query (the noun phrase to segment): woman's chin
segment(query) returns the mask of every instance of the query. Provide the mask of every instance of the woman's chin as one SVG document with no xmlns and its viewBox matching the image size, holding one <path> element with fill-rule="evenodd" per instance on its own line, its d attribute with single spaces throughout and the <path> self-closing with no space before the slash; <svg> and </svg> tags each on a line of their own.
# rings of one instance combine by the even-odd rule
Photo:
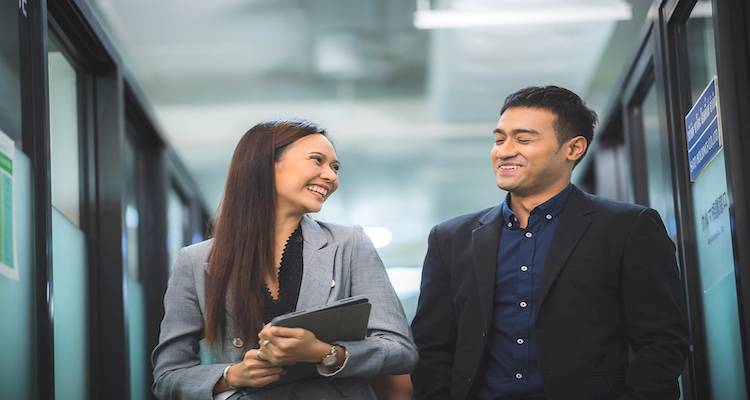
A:
<svg viewBox="0 0 750 400">
<path fill-rule="evenodd" d="M 304 208 L 306 209 L 305 213 L 316 213 L 321 211 L 322 207 L 322 203 L 318 203 L 320 204 L 313 205 L 309 205 Z"/>
</svg>

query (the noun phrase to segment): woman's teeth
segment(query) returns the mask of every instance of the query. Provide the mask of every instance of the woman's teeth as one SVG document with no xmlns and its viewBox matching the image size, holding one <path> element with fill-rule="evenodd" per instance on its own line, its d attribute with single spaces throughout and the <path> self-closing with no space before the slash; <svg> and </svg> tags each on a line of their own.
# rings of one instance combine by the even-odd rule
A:
<svg viewBox="0 0 750 400">
<path fill-rule="evenodd" d="M 328 190 L 322 187 L 315 185 L 310 185 L 306 187 L 308 188 L 307 189 L 316 193 L 318 193 L 325 197 L 327 195 L 328 191 Z"/>
</svg>

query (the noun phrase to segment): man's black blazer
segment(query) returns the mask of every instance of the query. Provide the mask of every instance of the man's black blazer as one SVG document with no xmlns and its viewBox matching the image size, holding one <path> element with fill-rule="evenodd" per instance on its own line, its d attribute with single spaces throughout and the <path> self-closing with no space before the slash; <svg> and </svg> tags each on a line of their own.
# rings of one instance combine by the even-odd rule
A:
<svg viewBox="0 0 750 400">
<path fill-rule="evenodd" d="M 679 397 L 677 378 L 683 369 L 688 349 L 688 336 L 683 291 L 675 258 L 675 249 L 656 211 L 644 207 L 606 200 L 583 192 L 574 187 L 563 211 L 544 265 L 539 296 L 535 303 L 537 317 L 533 328 L 546 397 L 551 400 L 614 399 L 670 399 Z M 418 308 L 412 327 L 421 358 L 413 376 L 415 399 L 470 399 L 483 374 L 482 365 L 492 321 L 497 252 L 501 223 L 500 206 L 448 220 L 434 227 L 429 236 L 429 247 L 425 259 Z"/>
</svg>

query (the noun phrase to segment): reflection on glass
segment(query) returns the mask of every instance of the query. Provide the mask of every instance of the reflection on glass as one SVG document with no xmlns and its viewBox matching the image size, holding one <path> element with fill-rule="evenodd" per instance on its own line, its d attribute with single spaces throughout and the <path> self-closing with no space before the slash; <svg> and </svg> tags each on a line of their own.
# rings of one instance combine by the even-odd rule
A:
<svg viewBox="0 0 750 400">
<path fill-rule="evenodd" d="M 672 188 L 672 178 L 667 134 L 660 124 L 655 85 L 652 84 L 643 100 L 641 108 L 646 159 L 649 206 L 659 212 L 671 239 L 676 241 L 676 218 L 674 206 L 674 198 Z"/>
<path fill-rule="evenodd" d="M 187 244 L 185 233 L 185 227 L 189 220 L 189 210 L 180 194 L 176 191 L 174 187 L 170 186 L 168 193 L 167 203 L 168 209 L 168 225 L 167 229 L 168 239 L 168 248 L 169 264 L 170 272 L 174 262 L 178 251 Z"/>
<path fill-rule="evenodd" d="M 727 192 L 727 185 L 724 154 L 721 150 L 714 160 L 709 163 L 697 178 L 692 187 L 694 220 L 700 276 L 706 349 L 711 398 L 718 399 L 746 399 L 739 320 L 731 223 Z M 687 47 L 689 64 L 691 101 L 694 103 L 716 73 L 716 61 L 711 1 L 699 1 L 686 24 Z"/>
<path fill-rule="evenodd" d="M 13 1 L 0 2 L 0 94 L 0 130 L 14 140 L 19 140 L 21 136 L 21 102 L 20 69 L 19 28 L 19 20 L 16 5 Z"/>
<path fill-rule="evenodd" d="M 78 97 L 76 71 L 57 46 L 55 41 L 51 39 L 48 57 L 50 139 L 51 204 L 75 225 L 80 227 L 79 153 Z"/>
<path fill-rule="evenodd" d="M 125 172 L 124 194 L 125 204 L 124 216 L 125 214 L 126 235 L 125 239 L 126 245 L 126 257 L 129 275 L 137 279 L 139 275 L 139 245 L 138 241 L 139 227 L 139 209 L 137 199 L 137 188 L 136 157 L 132 142 L 126 139 L 123 149 L 123 160 Z"/>
<path fill-rule="evenodd" d="M 137 157 L 135 148 L 131 140 L 126 140 L 123 147 L 123 161 L 125 173 L 124 192 L 125 206 L 125 257 L 128 271 L 127 278 L 127 305 L 129 365 L 130 391 L 132 400 L 146 399 L 147 394 L 146 374 L 147 370 L 145 328 L 145 306 L 143 286 L 139 279 L 139 268 L 140 264 L 139 253 L 139 217 L 137 167 Z"/>
<path fill-rule="evenodd" d="M 52 212 L 52 244 L 54 297 L 54 353 L 55 398 L 63 400 L 83 400 L 87 398 L 88 381 L 87 377 L 88 365 L 87 327 L 88 321 L 87 314 L 87 294 L 86 251 L 85 236 L 72 222 L 53 207 Z"/>
<path fill-rule="evenodd" d="M 146 305 L 144 300 L 145 296 L 143 285 L 128 273 L 127 282 L 128 349 L 130 372 L 130 400 L 139 400 L 147 398 L 148 388 L 146 378 L 148 361 L 147 358 L 145 324 Z"/>
<path fill-rule="evenodd" d="M 712 2 L 709 0 L 702 0 L 697 2 L 689 18 L 686 23 L 686 32 L 688 47 L 688 67 L 690 80 L 691 100 L 691 105 L 697 99 L 712 77 L 716 74 L 717 70 L 715 54 L 715 42 L 713 26 L 713 17 Z"/>
</svg>

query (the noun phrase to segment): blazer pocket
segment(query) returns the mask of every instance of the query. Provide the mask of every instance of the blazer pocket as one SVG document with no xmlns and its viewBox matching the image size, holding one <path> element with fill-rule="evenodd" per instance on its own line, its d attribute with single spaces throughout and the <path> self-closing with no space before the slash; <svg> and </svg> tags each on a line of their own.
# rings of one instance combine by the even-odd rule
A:
<svg viewBox="0 0 750 400">
<path fill-rule="evenodd" d="M 592 400 L 602 400 L 611 399 L 618 394 L 624 391 L 625 385 L 625 376 L 624 372 L 619 371 L 615 372 L 596 372 L 584 377 L 582 381 L 583 384 L 586 388 Z"/>
</svg>

